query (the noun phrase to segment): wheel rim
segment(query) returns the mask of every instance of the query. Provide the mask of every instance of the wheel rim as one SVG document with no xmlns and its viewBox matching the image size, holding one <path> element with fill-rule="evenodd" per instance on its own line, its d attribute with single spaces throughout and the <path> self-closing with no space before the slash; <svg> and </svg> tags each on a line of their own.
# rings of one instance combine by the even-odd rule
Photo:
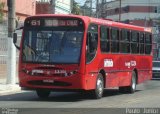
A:
<svg viewBox="0 0 160 114">
<path fill-rule="evenodd" d="M 133 76 L 132 79 L 132 89 L 135 90 L 136 88 L 136 83 L 135 76 Z"/>
<path fill-rule="evenodd" d="M 101 79 L 99 78 L 97 81 L 97 89 L 98 95 L 102 95 L 103 91 L 103 83 Z"/>
</svg>

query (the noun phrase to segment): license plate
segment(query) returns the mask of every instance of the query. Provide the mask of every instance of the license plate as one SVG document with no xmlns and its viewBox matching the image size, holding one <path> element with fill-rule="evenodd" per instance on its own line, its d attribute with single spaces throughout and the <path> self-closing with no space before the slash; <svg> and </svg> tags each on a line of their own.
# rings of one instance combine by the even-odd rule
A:
<svg viewBox="0 0 160 114">
<path fill-rule="evenodd" d="M 54 83 L 54 80 L 43 80 L 44 83 Z"/>
</svg>

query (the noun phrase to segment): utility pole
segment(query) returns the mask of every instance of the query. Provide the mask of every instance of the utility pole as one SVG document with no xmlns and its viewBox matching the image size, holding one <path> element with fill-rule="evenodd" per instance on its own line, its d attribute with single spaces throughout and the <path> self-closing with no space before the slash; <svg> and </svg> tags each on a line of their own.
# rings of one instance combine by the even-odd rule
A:
<svg viewBox="0 0 160 114">
<path fill-rule="evenodd" d="M 92 0 L 90 0 L 90 18 L 92 15 Z"/>
<path fill-rule="evenodd" d="M 96 16 L 98 19 L 99 15 L 99 0 L 96 0 Z"/>
<path fill-rule="evenodd" d="M 105 18 L 104 13 L 105 9 L 105 5 L 106 1 L 104 0 L 102 0 L 101 7 L 101 17 L 104 18 Z"/>
<path fill-rule="evenodd" d="M 119 23 L 121 20 L 121 0 L 119 0 Z"/>
<path fill-rule="evenodd" d="M 71 10 L 70 14 L 72 14 L 73 7 L 74 1 L 75 0 L 71 0 L 71 5 L 70 3 L 71 7 L 70 5 L 70 12 Z"/>
<path fill-rule="evenodd" d="M 15 29 L 15 0 L 7 0 L 8 10 L 8 56 L 7 60 L 8 58 L 7 63 L 7 84 L 15 84 L 16 82 L 15 78 L 16 80 L 16 49 L 13 43 L 13 33 Z"/>
<path fill-rule="evenodd" d="M 51 0 L 51 11 L 54 15 L 55 13 L 55 0 Z"/>
</svg>

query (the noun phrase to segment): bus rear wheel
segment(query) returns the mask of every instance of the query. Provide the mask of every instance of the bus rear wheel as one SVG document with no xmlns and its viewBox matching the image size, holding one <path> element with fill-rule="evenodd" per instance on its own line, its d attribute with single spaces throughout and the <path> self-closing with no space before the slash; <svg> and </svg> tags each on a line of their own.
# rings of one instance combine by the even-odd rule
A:
<svg viewBox="0 0 160 114">
<path fill-rule="evenodd" d="M 49 97 L 49 96 L 51 92 L 52 91 L 48 90 L 43 89 L 41 90 L 36 90 L 36 92 L 39 98 L 45 98 Z"/>
<path fill-rule="evenodd" d="M 136 81 L 137 83 L 136 79 L 137 81 L 136 74 L 133 70 L 132 75 L 131 82 L 130 86 L 120 87 L 119 86 L 119 91 L 122 93 L 134 93 L 136 90 L 136 83 L 137 85 Z"/>
<path fill-rule="evenodd" d="M 136 83 L 137 85 L 136 81 L 137 83 L 136 74 L 133 70 L 132 74 L 131 85 L 127 87 L 127 92 L 130 93 L 134 93 L 136 90 Z"/>
<path fill-rule="evenodd" d="M 104 90 L 104 80 L 102 74 L 98 74 L 96 82 L 96 86 L 95 90 L 92 91 L 93 94 L 92 94 L 95 99 L 99 99 L 102 98 Z"/>
</svg>

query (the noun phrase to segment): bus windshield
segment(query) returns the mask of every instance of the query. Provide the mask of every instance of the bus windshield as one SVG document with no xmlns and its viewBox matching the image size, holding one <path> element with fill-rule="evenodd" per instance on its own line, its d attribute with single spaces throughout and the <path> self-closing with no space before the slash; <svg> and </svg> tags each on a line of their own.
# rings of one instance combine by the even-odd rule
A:
<svg viewBox="0 0 160 114">
<path fill-rule="evenodd" d="M 34 28 L 27 29 L 25 30 L 23 44 L 23 58 L 23 62 L 42 63 L 54 63 L 61 64 L 65 63 L 78 64 L 80 59 L 81 45 L 82 47 L 83 32 L 82 30 L 70 29 L 72 30 L 66 29 L 57 29 L 56 31 L 56 28 L 52 29 L 50 29 L 43 27 L 44 28 L 32 29 Z"/>
</svg>

